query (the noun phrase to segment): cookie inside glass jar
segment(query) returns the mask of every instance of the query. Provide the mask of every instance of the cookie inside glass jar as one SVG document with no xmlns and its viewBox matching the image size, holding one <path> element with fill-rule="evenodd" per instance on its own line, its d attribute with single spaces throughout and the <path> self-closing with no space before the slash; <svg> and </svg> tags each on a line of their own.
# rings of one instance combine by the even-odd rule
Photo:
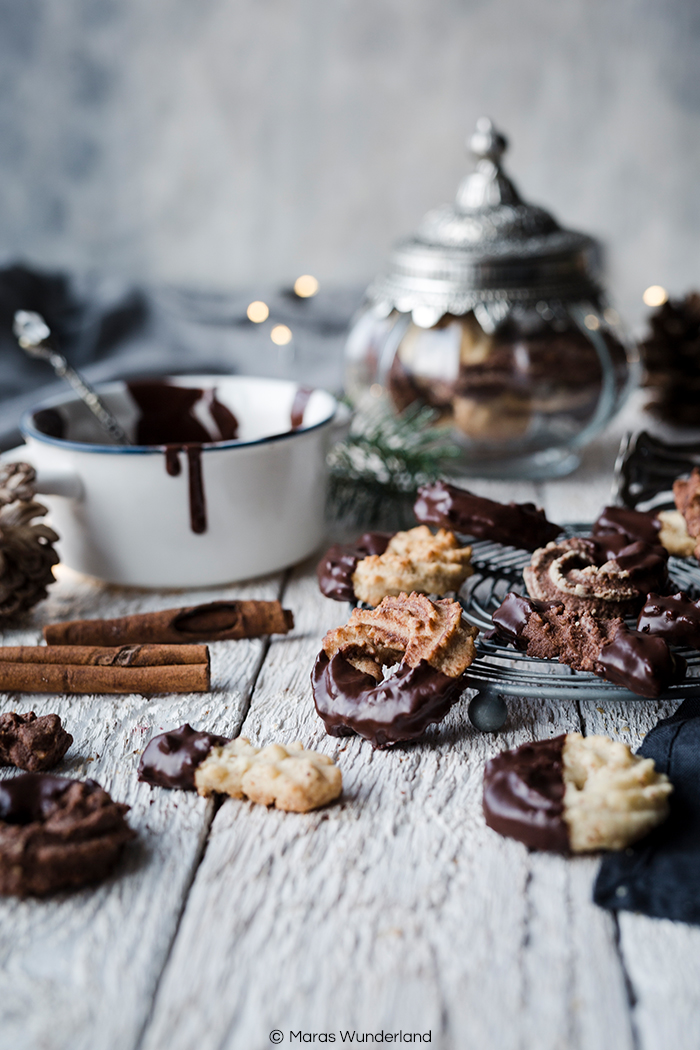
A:
<svg viewBox="0 0 700 1050">
<path fill-rule="evenodd" d="M 574 436 L 594 417 L 601 395 L 604 374 L 599 353 L 591 340 L 565 310 L 555 312 L 541 303 L 540 309 L 523 307 L 512 310 L 503 323 L 490 332 L 485 331 L 473 311 L 461 317 L 446 315 L 426 330 L 411 322 L 399 344 L 387 376 L 387 389 L 393 408 L 399 412 L 418 401 L 437 409 L 441 423 L 454 425 L 456 436 L 495 446 L 517 443 L 525 437 L 535 445 L 547 444 L 555 435 L 560 440 Z M 608 337 L 608 348 L 612 358 L 625 357 L 620 345 Z"/>
</svg>

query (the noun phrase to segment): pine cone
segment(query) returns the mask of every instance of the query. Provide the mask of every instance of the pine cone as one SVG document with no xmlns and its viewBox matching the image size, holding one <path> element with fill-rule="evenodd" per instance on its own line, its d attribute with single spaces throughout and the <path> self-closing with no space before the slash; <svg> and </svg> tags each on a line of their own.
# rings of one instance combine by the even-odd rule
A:
<svg viewBox="0 0 700 1050">
<path fill-rule="evenodd" d="M 659 417 L 677 425 L 700 426 L 700 293 L 691 292 L 682 300 L 666 301 L 650 318 L 651 333 L 640 345 L 642 361 L 646 371 L 644 385 L 655 389 L 654 401 L 648 406 Z"/>
<path fill-rule="evenodd" d="M 52 544 L 60 537 L 44 523 L 32 524 L 32 520 L 47 513 L 47 508 L 34 500 L 35 470 L 27 463 L 10 463 L 0 469 L 0 627 L 8 625 L 46 596 L 48 585 L 54 581 L 52 566 L 60 560 Z"/>
</svg>

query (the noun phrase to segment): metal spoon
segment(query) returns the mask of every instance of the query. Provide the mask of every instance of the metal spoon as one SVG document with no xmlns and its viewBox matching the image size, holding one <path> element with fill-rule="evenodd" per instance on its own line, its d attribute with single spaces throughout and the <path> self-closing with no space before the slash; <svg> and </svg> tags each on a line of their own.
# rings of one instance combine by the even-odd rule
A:
<svg viewBox="0 0 700 1050">
<path fill-rule="evenodd" d="M 96 392 L 82 376 L 68 364 L 66 360 L 50 343 L 51 331 L 42 316 L 38 313 L 20 310 L 15 313 L 14 318 L 13 331 L 21 348 L 31 357 L 44 360 L 49 363 L 58 377 L 66 380 L 94 415 L 104 430 L 120 445 L 131 445 L 129 438 L 114 416 L 107 408 Z"/>
</svg>

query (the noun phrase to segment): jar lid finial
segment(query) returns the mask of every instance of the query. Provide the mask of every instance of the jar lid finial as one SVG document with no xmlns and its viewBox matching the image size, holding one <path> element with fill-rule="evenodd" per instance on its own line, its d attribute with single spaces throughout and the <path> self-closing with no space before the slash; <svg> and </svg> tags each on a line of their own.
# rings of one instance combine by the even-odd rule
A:
<svg viewBox="0 0 700 1050">
<path fill-rule="evenodd" d="M 468 145 L 472 153 L 479 159 L 491 160 L 495 165 L 500 166 L 500 160 L 508 147 L 508 139 L 498 131 L 489 117 L 480 117 L 476 123 L 476 130 L 468 140 Z"/>
<path fill-rule="evenodd" d="M 468 146 L 477 159 L 475 170 L 463 180 L 458 190 L 456 201 L 458 208 L 464 211 L 471 211 L 508 205 L 516 205 L 521 203 L 521 199 L 513 184 L 503 171 L 501 164 L 501 159 L 508 146 L 507 138 L 497 130 L 490 118 L 482 117 L 477 120 L 476 129 L 469 139 Z"/>
</svg>

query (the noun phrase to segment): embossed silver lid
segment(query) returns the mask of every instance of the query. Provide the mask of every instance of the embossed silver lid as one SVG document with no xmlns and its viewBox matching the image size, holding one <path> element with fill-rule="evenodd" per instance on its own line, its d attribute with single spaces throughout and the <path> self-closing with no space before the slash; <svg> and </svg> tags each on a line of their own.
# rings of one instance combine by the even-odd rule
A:
<svg viewBox="0 0 700 1050">
<path fill-rule="evenodd" d="M 493 324 L 506 315 L 514 303 L 556 299 L 568 301 L 595 298 L 600 294 L 600 244 L 584 233 L 563 229 L 546 210 L 523 201 L 502 167 L 502 157 L 508 142 L 488 118 L 480 118 L 468 144 L 477 158 L 476 169 L 460 184 L 454 205 L 444 205 L 429 212 L 414 235 L 397 243 L 391 255 L 389 272 L 375 280 L 366 293 L 377 314 L 385 316 L 394 309 L 413 315 L 413 320 L 422 327 L 432 326 L 446 313 L 460 315 L 476 308 L 478 313 L 488 314 Z"/>
</svg>

